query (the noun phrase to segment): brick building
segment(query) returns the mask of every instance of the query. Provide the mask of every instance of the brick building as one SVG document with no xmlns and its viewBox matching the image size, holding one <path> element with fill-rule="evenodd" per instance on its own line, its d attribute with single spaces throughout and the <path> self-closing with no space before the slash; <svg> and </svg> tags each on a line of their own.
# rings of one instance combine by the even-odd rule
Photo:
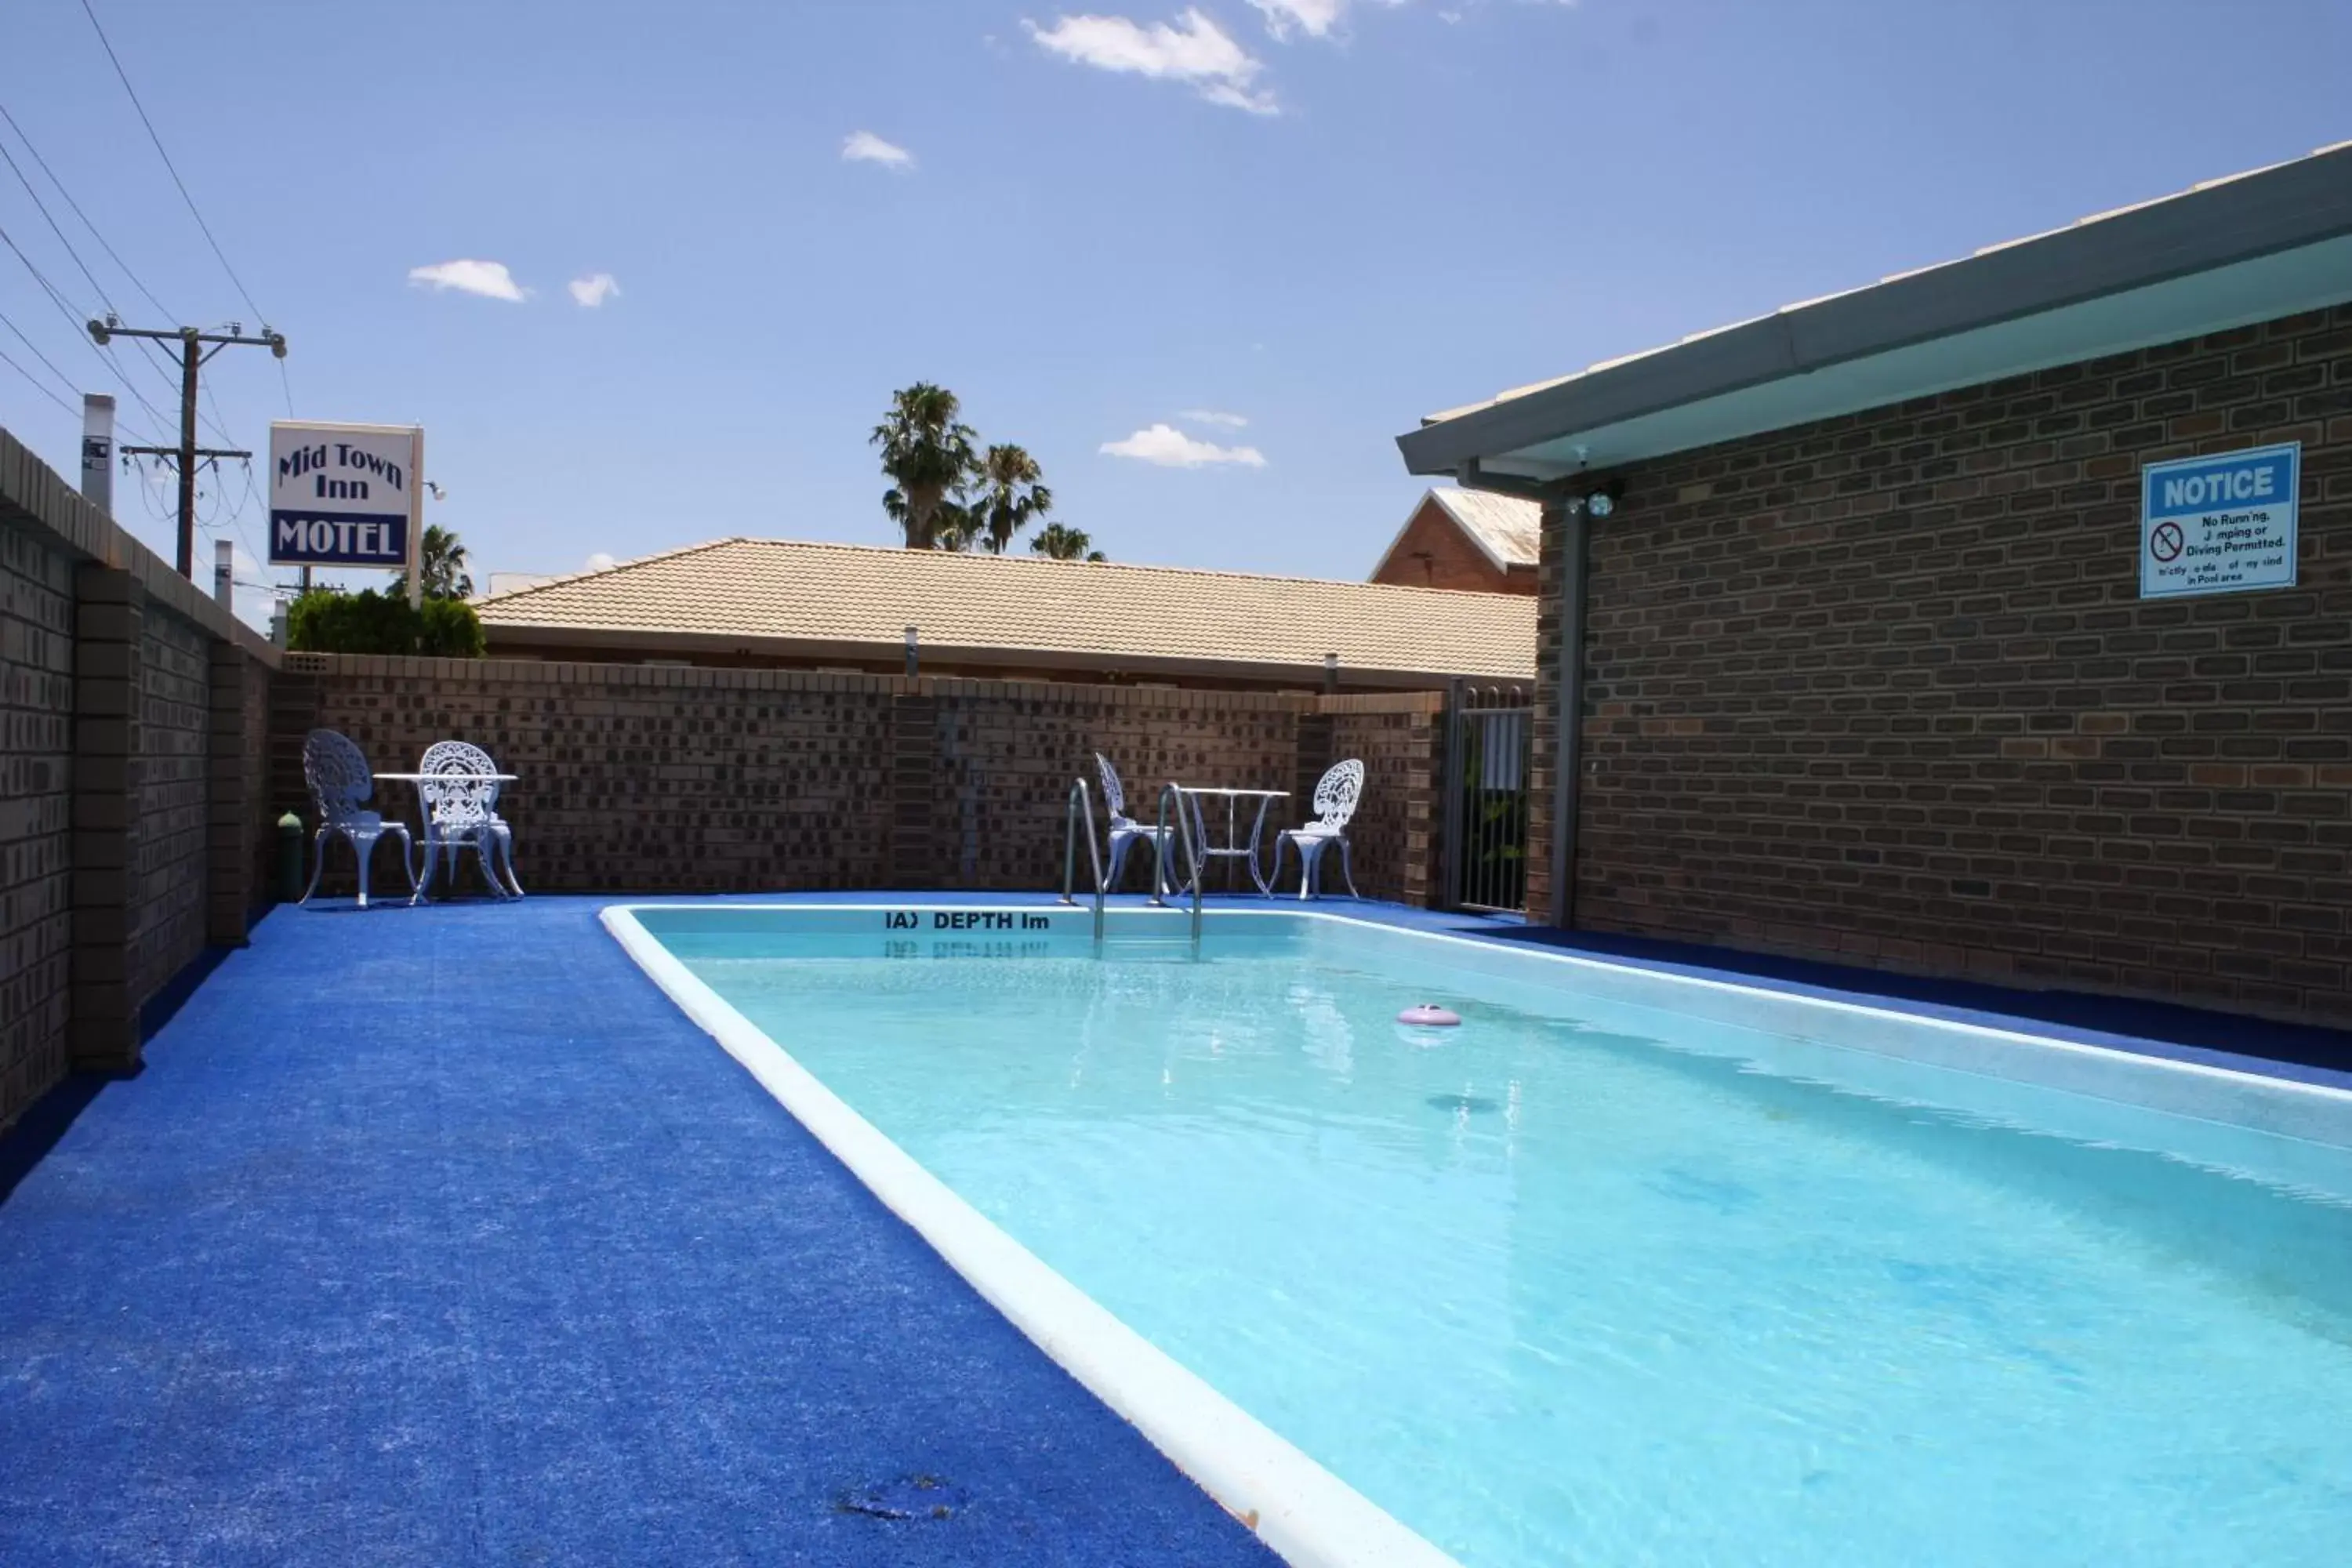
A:
<svg viewBox="0 0 2352 1568">
<path fill-rule="evenodd" d="M 1540 506 L 1519 497 L 1444 486 L 1426 491 L 1373 569 L 1369 581 L 1395 585 L 1529 595 L 1536 594 L 1539 547 Z"/>
<path fill-rule="evenodd" d="M 2176 999 L 2287 1018 L 2352 1024 L 2352 143 L 1768 316 L 1432 419 L 1399 440 L 1409 467 L 1543 506 L 1532 912 L 1555 923 L 2016 984 Z M 2298 539 L 2277 585 L 2187 594 L 2143 593 L 2144 555 L 2171 547 L 2142 506 L 2147 465 L 2288 445 L 2300 452 Z"/>
<path fill-rule="evenodd" d="M 1218 572 L 742 538 L 721 540 L 489 596 L 477 604 L 492 658 L 643 662 L 897 675 L 907 673 L 910 627 L 920 675 L 1033 681 L 1144 683 L 1213 689 L 1394 691 L 1442 689 L 1453 676 L 1512 682 L 1533 679 L 1536 609 L 1528 598 Z"/>
</svg>

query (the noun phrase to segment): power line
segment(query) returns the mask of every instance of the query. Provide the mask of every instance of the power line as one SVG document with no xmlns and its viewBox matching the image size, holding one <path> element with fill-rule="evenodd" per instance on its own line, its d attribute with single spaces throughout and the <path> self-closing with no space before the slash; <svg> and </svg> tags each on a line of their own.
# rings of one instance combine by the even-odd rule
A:
<svg viewBox="0 0 2352 1568">
<path fill-rule="evenodd" d="M 77 389 L 72 378 L 57 367 L 29 337 L 4 312 L 0 312 L 0 322 L 58 378 L 59 384 L 71 391 Z"/>
<path fill-rule="evenodd" d="M 244 491 L 230 512 L 230 523 L 246 548 L 248 557 L 259 563 L 262 559 L 261 552 L 255 548 L 245 525 L 245 510 L 255 498 L 255 484 L 251 458 L 247 458 L 243 464 Z"/>
<path fill-rule="evenodd" d="M 140 294 L 167 318 L 173 315 L 121 256 L 83 209 L 5 105 L 0 105 L 0 120 L 13 132 L 30 158 L 83 227 Z M 71 243 L 31 181 L 1 144 L 0 160 L 5 161 L 63 247 L 110 312 L 118 311 L 115 302 Z M 169 389 L 175 378 L 150 342 L 137 340 L 142 357 Z M 205 420 L 224 441 L 236 444 L 214 397 L 212 414 Z"/>
<path fill-rule="evenodd" d="M 71 306 L 4 227 L 0 227 L 0 242 L 15 254 L 58 310 L 109 373 L 149 415 L 162 424 L 170 423 L 160 410 L 123 374 L 118 363 L 104 353 L 99 345 L 82 335 L 83 324 Z"/>
<path fill-rule="evenodd" d="M 78 413 L 67 400 L 40 381 L 4 352 L 0 352 L 0 363 L 17 372 L 37 391 L 69 415 Z"/>
<path fill-rule="evenodd" d="M 5 121 L 16 135 L 28 153 L 83 226 L 117 267 L 152 307 L 166 319 L 177 319 L 177 314 L 163 305 L 154 294 L 113 248 L 95 225 L 86 215 L 4 105 L 0 105 L 0 121 Z"/>
<path fill-rule="evenodd" d="M 0 144 L 0 162 L 5 162 L 67 254 L 111 316 L 120 313 L 109 292 L 79 254 L 37 190 L 4 144 Z M 155 298 L 130 270 L 91 222 L 5 108 L 0 108 L 0 116 L 16 133 L 26 151 L 83 225 L 151 303 Z M 163 382 L 167 391 L 173 390 L 176 378 L 147 340 L 135 340 L 143 360 Z M 222 440 L 234 445 L 236 440 L 220 417 L 216 398 L 212 415 L 202 416 Z"/>
<path fill-rule="evenodd" d="M 89 1 L 81 0 L 83 8 L 159 155 L 211 249 L 257 321 L 266 318 L 238 277 L 196 205 L 185 184 L 173 162 Z"/>
<path fill-rule="evenodd" d="M 108 310 L 112 313 L 116 308 L 106 290 L 68 237 L 37 189 L 4 143 L 0 143 L 0 162 L 5 162 L 25 189 L 38 212 L 72 262 L 93 289 Z M 145 361 L 169 388 L 173 378 L 156 358 L 152 347 L 143 342 L 139 344 Z M 223 429 L 220 433 L 226 440 L 228 434 Z M 31 152 L 31 143 L 25 143 Z"/>
<path fill-rule="evenodd" d="M 69 393 L 78 393 L 79 389 L 74 380 L 55 364 L 37 345 L 4 312 L 0 312 L 0 326 L 5 326 L 47 368 Z M 123 427 L 131 434 L 143 436 L 149 433 L 122 421 Z"/>
</svg>

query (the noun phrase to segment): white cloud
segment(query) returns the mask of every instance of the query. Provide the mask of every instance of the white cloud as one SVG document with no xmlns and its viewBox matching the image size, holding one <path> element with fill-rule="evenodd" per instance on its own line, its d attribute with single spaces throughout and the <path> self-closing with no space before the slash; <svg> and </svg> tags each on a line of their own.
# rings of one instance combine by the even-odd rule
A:
<svg viewBox="0 0 2352 1568">
<path fill-rule="evenodd" d="M 1265 16 L 1267 31 L 1278 41 L 1286 39 L 1293 25 L 1312 37 L 1326 37 L 1338 24 L 1347 8 L 1348 0 L 1249 0 L 1250 4 Z"/>
<path fill-rule="evenodd" d="M 528 292 L 515 281 L 504 263 L 475 259 L 457 259 L 411 268 L 406 276 L 412 284 L 428 286 L 436 290 L 453 290 L 513 302 L 523 302 Z"/>
<path fill-rule="evenodd" d="M 1131 458 L 1164 467 L 1195 468 L 1213 464 L 1233 464 L 1253 468 L 1264 468 L 1267 461 L 1256 448 L 1248 447 L 1228 447 L 1196 439 L 1164 423 L 1157 423 L 1121 440 L 1104 443 L 1098 450 L 1105 454 Z"/>
<path fill-rule="evenodd" d="M 599 272 L 571 280 L 567 286 L 570 295 L 581 308 L 598 309 L 608 300 L 619 297 L 622 291 L 614 277 L 608 272 Z"/>
<path fill-rule="evenodd" d="M 1272 92 L 1254 85 L 1265 67 L 1199 9 L 1188 7 L 1174 23 L 1158 22 L 1146 26 L 1122 16 L 1081 16 L 1058 17 L 1050 28 L 1024 23 L 1038 46 L 1068 60 L 1104 70 L 1179 81 L 1192 86 L 1208 101 L 1262 115 L 1279 112 Z"/>
<path fill-rule="evenodd" d="M 1250 423 L 1246 416 L 1230 413 L 1205 409 L 1189 409 L 1180 411 L 1178 417 L 1191 422 L 1235 428 L 1244 427 Z"/>
<path fill-rule="evenodd" d="M 874 163 L 894 169 L 911 169 L 916 162 L 913 154 L 906 149 L 887 142 L 869 132 L 859 129 L 845 139 L 841 153 L 843 161 Z"/>
<path fill-rule="evenodd" d="M 588 556 L 583 569 L 592 572 L 609 570 L 617 564 L 616 558 L 609 552 L 598 552 Z"/>
</svg>

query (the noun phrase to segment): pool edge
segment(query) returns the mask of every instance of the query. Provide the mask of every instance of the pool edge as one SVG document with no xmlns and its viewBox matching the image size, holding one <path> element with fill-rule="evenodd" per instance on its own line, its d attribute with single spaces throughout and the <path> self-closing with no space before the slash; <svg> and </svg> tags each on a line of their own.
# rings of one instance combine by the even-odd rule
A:
<svg viewBox="0 0 2352 1568">
<path fill-rule="evenodd" d="M 1182 1472 L 1295 1568 L 1381 1564 L 1403 1568 L 1460 1568 L 1450 1557 L 1269 1428 L 1066 1280 L 899 1148 L 673 956 L 635 918 L 636 908 L 660 906 L 648 900 L 605 907 L 599 921 L 647 977 L 1000 1313 L 1086 1388 L 1133 1426 Z"/>
</svg>

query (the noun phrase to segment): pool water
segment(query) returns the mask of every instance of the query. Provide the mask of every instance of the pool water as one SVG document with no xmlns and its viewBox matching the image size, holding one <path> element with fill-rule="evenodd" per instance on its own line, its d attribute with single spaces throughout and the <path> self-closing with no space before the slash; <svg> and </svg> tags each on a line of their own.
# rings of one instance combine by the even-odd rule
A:
<svg viewBox="0 0 2352 1568">
<path fill-rule="evenodd" d="M 1685 1008 L 1675 981 L 1596 986 L 1591 968 L 1360 928 L 1212 919 L 1204 963 L 1050 942 L 945 945 L 771 935 L 663 934 L 691 970 L 882 1131 L 1055 1270 L 1294 1444 L 1465 1564 L 2343 1563 L 2352 1526 L 2352 1100 L 2304 1093 L 2294 1136 L 1917 1060 L 1900 1020 L 1843 1019 L 1837 1046 L 1785 1026 L 1802 1007 L 1758 1007 L 1770 1031 L 1739 1024 L 1738 995 Z M 1394 1015 L 1424 1000 L 1462 1013 L 1458 1029 L 1410 1030 Z M 2100 1072 L 2165 1076 L 2168 1095 L 2204 1091 L 2173 1068 L 2099 1064 Z"/>
</svg>

